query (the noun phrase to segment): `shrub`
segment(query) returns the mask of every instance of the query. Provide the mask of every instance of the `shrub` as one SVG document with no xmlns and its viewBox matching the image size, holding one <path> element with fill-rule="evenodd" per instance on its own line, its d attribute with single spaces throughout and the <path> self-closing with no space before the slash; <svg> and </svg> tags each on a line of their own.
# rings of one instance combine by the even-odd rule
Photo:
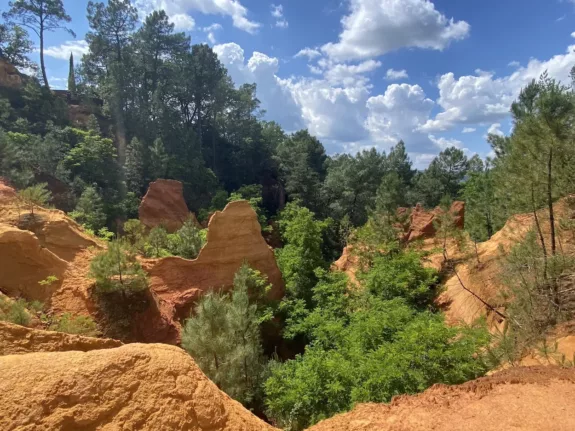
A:
<svg viewBox="0 0 575 431">
<path fill-rule="evenodd" d="M 118 291 L 123 292 L 136 291 L 140 291 L 147 288 L 147 283 L 146 274 L 137 260 L 131 249 L 125 241 L 121 240 L 111 241 L 108 245 L 108 249 L 100 253 L 92 260 L 90 268 L 90 276 L 96 280 L 97 292 L 101 293 Z"/>
<path fill-rule="evenodd" d="M 51 201 L 52 197 L 51 192 L 47 188 L 47 183 L 41 183 L 29 187 L 19 192 L 19 196 L 25 205 L 29 208 L 32 215 L 34 214 L 34 208 L 37 206 L 45 206 Z"/>
<path fill-rule="evenodd" d="M 172 254 L 180 256 L 187 259 L 194 259 L 198 256 L 201 249 L 206 241 L 205 232 L 198 228 L 195 222 L 191 217 L 184 222 L 182 227 L 174 234 L 168 236 L 168 249 Z"/>
<path fill-rule="evenodd" d="M 49 329 L 51 330 L 64 333 L 81 335 L 93 337 L 97 336 L 99 332 L 97 325 L 91 317 L 81 315 L 75 316 L 70 313 L 65 313 L 54 320 Z"/>
<path fill-rule="evenodd" d="M 28 302 L 23 299 L 12 300 L 3 296 L 0 296 L 0 321 L 5 321 L 24 326 L 28 326 L 32 317 L 29 311 L 38 312 L 44 307 L 39 301 Z"/>
</svg>

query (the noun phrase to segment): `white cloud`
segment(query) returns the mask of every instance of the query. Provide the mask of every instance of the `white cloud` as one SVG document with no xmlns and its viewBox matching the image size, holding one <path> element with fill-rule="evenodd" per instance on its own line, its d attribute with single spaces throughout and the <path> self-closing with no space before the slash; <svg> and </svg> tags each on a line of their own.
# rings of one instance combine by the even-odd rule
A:
<svg viewBox="0 0 575 431">
<path fill-rule="evenodd" d="M 247 19 L 248 9 L 241 4 L 239 0 L 136 0 L 136 7 L 146 15 L 150 13 L 154 10 L 164 9 L 173 21 L 175 16 L 182 15 L 188 15 L 192 11 L 198 11 L 204 14 L 212 14 L 230 16 L 234 26 L 249 33 L 254 34 L 262 24 Z"/>
<path fill-rule="evenodd" d="M 407 71 L 405 70 L 400 70 L 388 69 L 386 73 L 386 79 L 391 81 L 395 80 L 406 79 L 409 77 Z"/>
<path fill-rule="evenodd" d="M 309 60 L 311 60 L 322 55 L 320 51 L 314 48 L 312 48 L 306 47 L 298 52 L 294 57 L 294 58 L 303 57 L 303 56 L 308 57 Z"/>
<path fill-rule="evenodd" d="M 52 46 L 44 49 L 44 54 L 51 57 L 64 60 L 68 60 L 71 52 L 77 60 L 89 51 L 88 44 L 85 40 L 79 40 L 77 41 L 67 41 L 57 46 Z"/>
<path fill-rule="evenodd" d="M 419 131 L 420 127 L 428 118 L 434 106 L 434 102 L 425 96 L 423 89 L 419 85 L 399 84 L 393 84 L 387 87 L 385 94 L 371 97 L 367 100 L 368 115 L 365 122 L 365 126 L 374 142 L 387 147 L 395 144 L 403 138 L 409 151 L 422 154 L 437 153 L 437 148 L 428 135 Z"/>
<path fill-rule="evenodd" d="M 476 131 L 476 128 L 469 127 L 465 127 L 462 131 L 462 133 L 466 134 L 468 133 L 472 133 Z"/>
<path fill-rule="evenodd" d="M 283 7 L 281 4 L 279 5 L 272 4 L 271 7 L 271 15 L 276 18 L 282 18 L 283 16 Z"/>
<path fill-rule="evenodd" d="M 373 60 L 367 60 L 356 65 L 342 64 L 330 64 L 324 75 L 328 82 L 333 85 L 343 85 L 348 87 L 357 85 L 361 83 L 366 83 L 367 79 L 362 75 L 373 71 L 381 66 L 381 62 Z"/>
<path fill-rule="evenodd" d="M 254 52 L 247 62 L 244 55 L 244 51 L 237 43 L 228 43 L 214 46 L 213 49 L 222 63 L 227 69 L 234 83 L 239 86 L 245 83 L 257 83 L 257 95 L 261 102 L 261 107 L 266 110 L 268 117 L 280 123 L 286 130 L 293 131 L 305 127 L 301 117 L 301 111 L 296 104 L 290 91 L 276 75 L 279 68 L 279 59 L 258 52 Z"/>
<path fill-rule="evenodd" d="M 439 80 L 438 87 L 440 96 L 437 102 L 444 110 L 428 121 L 422 127 L 422 131 L 433 132 L 450 130 L 459 125 L 469 125 L 499 122 L 508 116 L 511 103 L 516 99 L 522 87 L 526 86 L 532 79 L 538 79 L 543 72 L 547 71 L 550 77 L 568 83 L 570 70 L 575 62 L 575 44 L 568 47 L 565 54 L 557 55 L 546 61 L 533 59 L 525 66 L 518 67 L 512 74 L 498 78 L 491 72 L 482 72 L 477 75 L 462 76 L 456 79 L 453 73 L 444 74 Z"/>
<path fill-rule="evenodd" d="M 492 134 L 500 136 L 504 136 L 504 133 L 500 130 L 501 126 L 501 124 L 499 123 L 493 123 L 489 128 L 487 132 L 488 136 L 490 134 Z"/>
<path fill-rule="evenodd" d="M 350 0 L 351 4 L 350 13 L 342 19 L 343 30 L 340 35 L 338 43 L 328 43 L 321 48 L 332 58 L 339 60 L 347 60 L 374 57 L 402 48 L 411 47 L 440 50 L 444 49 L 450 42 L 463 39 L 469 35 L 470 25 L 464 21 L 457 21 L 448 18 L 437 10 L 432 2 L 427 0 Z"/>
<path fill-rule="evenodd" d="M 170 20 L 174 25 L 175 30 L 180 31 L 192 31 L 195 27 L 195 21 L 190 15 L 178 13 L 171 16 Z"/>
<path fill-rule="evenodd" d="M 222 26 L 218 23 L 214 23 L 209 26 L 201 28 L 203 32 L 207 33 L 207 37 L 209 42 L 213 45 L 215 45 L 217 41 L 216 40 L 215 32 L 221 30 Z"/>
<path fill-rule="evenodd" d="M 278 5 L 272 4 L 271 7 L 271 13 L 272 17 L 276 18 L 275 26 L 281 28 L 287 28 L 289 25 L 288 21 L 284 18 L 283 11 L 283 5 Z"/>
<path fill-rule="evenodd" d="M 456 139 L 452 139 L 443 137 L 437 138 L 433 135 L 428 135 L 428 136 L 431 141 L 442 151 L 448 148 L 453 147 L 460 149 L 462 148 L 463 144 L 462 142 Z"/>
<path fill-rule="evenodd" d="M 516 68 L 520 66 L 520 63 L 517 61 L 512 61 L 508 63 L 508 66 L 511 67 Z"/>
</svg>

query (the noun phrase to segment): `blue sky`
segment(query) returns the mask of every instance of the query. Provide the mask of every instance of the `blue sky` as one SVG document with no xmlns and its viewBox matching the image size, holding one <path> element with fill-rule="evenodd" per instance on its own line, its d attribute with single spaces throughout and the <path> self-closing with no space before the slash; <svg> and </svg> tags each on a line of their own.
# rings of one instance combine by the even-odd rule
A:
<svg viewBox="0 0 575 431">
<path fill-rule="evenodd" d="M 267 119 L 278 121 L 288 132 L 306 127 L 322 140 L 329 153 L 350 152 L 373 146 L 385 151 L 399 139 L 403 139 L 417 166 L 422 168 L 442 149 L 455 144 L 470 154 L 489 155 L 490 148 L 484 139 L 488 131 L 508 134 L 510 130 L 509 106 L 523 86 L 546 70 L 555 78 L 566 81 L 575 60 L 574 18 L 575 0 L 493 0 L 471 1 L 443 0 L 278 0 L 271 2 L 260 0 L 133 0 L 143 16 L 153 9 L 165 9 L 179 30 L 188 32 L 194 43 L 207 43 L 212 46 L 236 83 L 255 82 Z M 76 40 L 64 32 L 50 33 L 47 38 L 47 66 L 53 87 L 66 85 L 67 59 L 71 50 L 79 57 L 86 47 L 83 41 L 87 28 L 86 1 L 64 0 L 65 7 L 73 19 L 71 26 L 77 34 Z M 8 1 L 0 0 L 0 9 L 6 10 Z"/>
</svg>

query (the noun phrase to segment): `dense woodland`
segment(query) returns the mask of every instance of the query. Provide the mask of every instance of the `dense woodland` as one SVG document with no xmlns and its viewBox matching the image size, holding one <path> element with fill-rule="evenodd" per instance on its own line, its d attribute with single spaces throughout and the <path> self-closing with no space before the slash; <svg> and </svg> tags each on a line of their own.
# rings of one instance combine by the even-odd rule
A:
<svg viewBox="0 0 575 431">
<path fill-rule="evenodd" d="M 287 133 L 276 123 L 264 120 L 255 84 L 236 87 L 209 45 L 192 45 L 188 36 L 176 32 L 164 11 L 156 11 L 139 22 L 137 10 L 129 1 L 88 2 L 89 52 L 80 59 L 70 59 L 68 93 L 51 92 L 43 61 L 43 33 L 64 28 L 70 19 L 59 0 L 13 0 L 0 27 L 0 55 L 15 66 L 37 69 L 37 76 L 24 77 L 23 90 L 0 89 L 0 174 L 21 190 L 26 201 L 46 204 L 54 182 L 64 186 L 56 204 L 94 233 L 110 240 L 108 251 L 96 258 L 91 269 L 100 294 L 146 289 L 145 274 L 135 259 L 135 255 L 196 257 L 205 238 L 191 222 L 171 236 L 160 228 L 147 233 L 136 221 L 139 202 L 150 181 L 163 177 L 182 181 L 188 206 L 202 220 L 231 200 L 246 199 L 254 206 L 264 229 L 279 231 L 284 246 L 275 251 L 286 285 L 286 297 L 279 303 L 266 302 L 267 280 L 246 265 L 238 270 L 232 294 L 208 293 L 187 321 L 182 345 L 220 388 L 281 427 L 297 430 L 365 401 L 387 402 L 396 394 L 419 392 L 437 382 L 456 383 L 475 378 L 502 361 L 514 361 L 553 324 L 571 318 L 569 291 L 562 282 L 575 266 L 560 246 L 556 229 L 570 230 L 575 226 L 555 215 L 552 203 L 575 190 L 574 146 L 575 96 L 573 89 L 544 75 L 524 88 L 511 108 L 515 128 L 510 136 L 489 135 L 495 157 L 483 160 L 452 147 L 441 152 L 424 171 L 415 170 L 402 141 L 385 153 L 374 149 L 351 154 L 327 155 L 321 142 L 305 130 Z M 398 239 L 399 207 L 448 205 L 457 198 L 466 201 L 466 242 L 482 242 L 492 236 L 512 214 L 546 209 L 544 220 L 537 216 L 535 230 L 508 257 L 509 290 L 513 303 L 507 310 L 508 326 L 495 344 L 481 322 L 475 327 L 448 327 L 434 305 L 441 275 L 422 266 L 421 255 Z M 362 271 L 357 275 L 362 288 L 349 292 L 347 276 L 328 270 L 346 244 L 360 244 Z M 278 346 L 265 345 L 261 330 L 277 324 L 290 357 L 276 355 Z M 71 124 L 68 118 L 69 104 L 84 105 L 94 112 L 84 124 Z M 39 68 L 26 57 L 39 43 L 41 63 Z M 439 234 L 456 238 L 446 216 Z M 117 281 L 117 268 L 130 276 L 127 283 Z"/>
</svg>

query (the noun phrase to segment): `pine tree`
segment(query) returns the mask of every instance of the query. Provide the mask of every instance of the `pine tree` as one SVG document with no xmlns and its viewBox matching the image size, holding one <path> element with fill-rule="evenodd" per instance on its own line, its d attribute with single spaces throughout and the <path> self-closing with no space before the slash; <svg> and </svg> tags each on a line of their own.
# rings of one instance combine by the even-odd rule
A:
<svg viewBox="0 0 575 431">
<path fill-rule="evenodd" d="M 41 183 L 29 187 L 19 192 L 19 196 L 26 206 L 28 206 L 33 217 L 34 214 L 34 208 L 37 206 L 45 206 L 52 198 L 51 192 L 47 188 L 47 183 Z"/>
<path fill-rule="evenodd" d="M 142 197 L 142 191 L 144 187 L 144 158 L 143 154 L 144 150 L 143 146 L 137 138 L 133 138 L 131 142 L 128 145 L 126 151 L 126 161 L 124 167 L 124 173 L 127 189 L 135 193 L 138 197 Z"/>
<path fill-rule="evenodd" d="M 107 217 L 104 208 L 104 204 L 102 199 L 96 188 L 93 186 L 88 186 L 82 193 L 74 211 L 69 214 L 74 219 L 88 229 L 95 233 L 105 226 Z"/>
<path fill-rule="evenodd" d="M 72 97 L 76 97 L 76 82 L 74 66 L 74 62 L 73 53 L 70 54 L 69 67 L 68 87 L 68 91 Z"/>
<path fill-rule="evenodd" d="M 159 178 L 165 178 L 167 174 L 167 170 L 169 157 L 166 151 L 162 140 L 159 138 L 154 141 L 153 145 L 150 149 L 150 172 L 152 176 L 152 180 L 155 180 Z"/>
</svg>

